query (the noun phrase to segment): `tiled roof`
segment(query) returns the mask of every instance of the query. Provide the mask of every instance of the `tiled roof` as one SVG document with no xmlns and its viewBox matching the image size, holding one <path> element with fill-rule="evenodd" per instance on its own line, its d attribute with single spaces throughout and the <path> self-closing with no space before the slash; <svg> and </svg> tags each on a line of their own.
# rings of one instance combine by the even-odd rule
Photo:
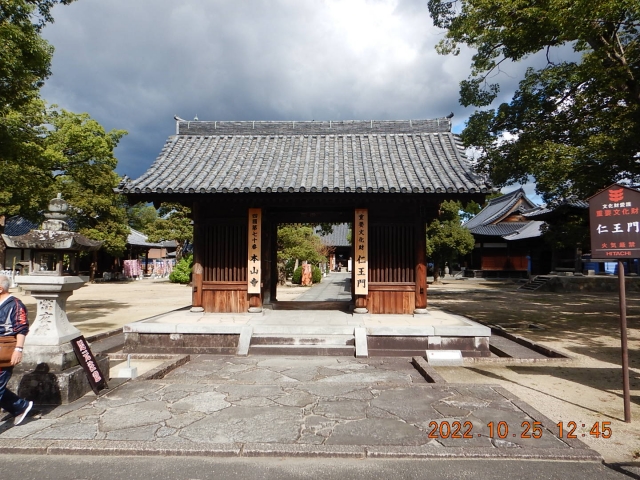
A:
<svg viewBox="0 0 640 480">
<path fill-rule="evenodd" d="M 523 213 L 524 216 L 528 218 L 538 218 L 544 220 L 554 217 L 554 213 L 561 215 L 568 210 L 588 210 L 589 206 L 588 202 L 580 200 L 575 197 L 571 197 L 566 199 L 536 208 Z"/>
<path fill-rule="evenodd" d="M 127 238 L 127 243 L 131 245 L 138 246 L 148 247 L 153 248 L 175 248 L 176 244 L 175 240 L 166 241 L 158 242 L 149 242 L 147 235 L 132 228 L 130 228 L 130 232 Z"/>
<path fill-rule="evenodd" d="M 39 229 L 40 225 L 32 222 L 31 221 L 20 216 L 11 216 L 6 221 L 4 234 L 11 236 L 18 236 L 28 234 L 31 230 L 35 230 Z M 77 231 L 75 222 L 71 217 L 66 221 L 71 232 Z"/>
<path fill-rule="evenodd" d="M 541 229 L 545 222 L 539 221 L 533 221 L 528 223 L 520 229 L 514 232 L 507 235 L 503 235 L 504 239 L 509 241 L 540 237 L 543 233 Z"/>
<path fill-rule="evenodd" d="M 127 243 L 134 246 L 142 246 L 154 248 L 160 248 L 163 246 L 159 243 L 154 243 L 148 242 L 146 235 L 130 227 L 130 232 L 127 238 Z"/>
<path fill-rule="evenodd" d="M 17 236 L 24 235 L 30 232 L 30 231 L 38 228 L 38 225 L 33 223 L 25 218 L 18 216 L 14 216 L 7 219 L 5 226 L 4 234 L 11 236 Z"/>
<path fill-rule="evenodd" d="M 477 227 L 490 224 L 499 220 L 509 214 L 518 201 L 521 199 L 532 208 L 536 207 L 526 196 L 522 189 L 519 189 L 494 199 L 490 200 L 488 204 L 474 217 L 463 225 L 473 232 L 473 229 Z"/>
<path fill-rule="evenodd" d="M 450 132 L 450 120 L 444 119 L 409 121 L 278 122 L 177 122 L 177 135 L 170 137 L 153 165 L 138 179 L 125 179 L 118 189 L 124 194 L 165 193 L 335 192 L 374 193 L 488 193 L 492 186 L 473 173 L 458 137 Z"/>
<path fill-rule="evenodd" d="M 347 235 L 350 228 L 350 224 L 346 223 L 341 224 L 333 225 L 333 230 L 331 234 L 326 235 L 322 235 L 319 233 L 320 227 L 317 228 L 316 231 L 324 245 L 332 246 L 334 247 L 351 246 L 351 243 L 347 239 Z"/>
<path fill-rule="evenodd" d="M 503 237 L 517 232 L 532 222 L 506 222 L 504 223 L 486 225 L 481 225 L 469 229 L 472 234 L 486 236 L 498 236 Z"/>
</svg>

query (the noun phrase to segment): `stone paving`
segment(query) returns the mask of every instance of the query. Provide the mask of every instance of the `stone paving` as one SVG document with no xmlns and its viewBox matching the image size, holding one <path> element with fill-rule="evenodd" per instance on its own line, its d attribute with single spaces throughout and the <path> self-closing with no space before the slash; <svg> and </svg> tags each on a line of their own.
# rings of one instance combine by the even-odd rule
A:
<svg viewBox="0 0 640 480">
<path fill-rule="evenodd" d="M 328 276 L 324 278 L 322 282 L 318 284 L 314 284 L 312 288 L 295 299 L 295 301 L 342 301 L 351 302 L 351 273 L 343 272 L 331 272 Z"/>
<path fill-rule="evenodd" d="M 486 385 L 428 384 L 406 358 L 359 359 L 344 357 L 234 357 L 201 355 L 157 380 L 138 379 L 126 382 L 96 397 L 90 394 L 73 404 L 43 411 L 16 428 L 8 418 L 0 422 L 0 448 L 3 452 L 55 454 L 83 453 L 107 454 L 270 456 L 412 457 L 416 458 L 447 457 L 545 458 L 601 461 L 601 457 L 578 440 L 559 439 L 553 422 L 500 387 Z M 493 437 L 488 424 L 493 424 Z"/>
</svg>

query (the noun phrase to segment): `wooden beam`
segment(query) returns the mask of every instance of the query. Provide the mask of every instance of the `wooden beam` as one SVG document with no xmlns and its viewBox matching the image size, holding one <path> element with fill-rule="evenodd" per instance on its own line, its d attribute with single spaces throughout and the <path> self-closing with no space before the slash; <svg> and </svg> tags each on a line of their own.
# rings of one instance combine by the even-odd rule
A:
<svg viewBox="0 0 640 480">
<path fill-rule="evenodd" d="M 194 220 L 194 246 L 193 244 L 194 259 L 192 272 L 192 308 L 198 309 L 203 308 L 202 294 L 203 284 L 203 268 L 202 259 L 204 244 L 204 239 L 202 233 L 202 226 L 199 222 L 200 216 L 200 203 L 194 202 L 192 209 L 192 213 Z"/>
</svg>

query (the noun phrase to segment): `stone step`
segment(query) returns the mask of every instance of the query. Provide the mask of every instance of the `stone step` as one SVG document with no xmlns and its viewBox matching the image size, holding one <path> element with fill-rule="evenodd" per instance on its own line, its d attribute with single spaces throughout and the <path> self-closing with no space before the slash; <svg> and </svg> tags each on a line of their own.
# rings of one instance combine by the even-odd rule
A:
<svg viewBox="0 0 640 480">
<path fill-rule="evenodd" d="M 349 335 L 268 335 L 258 334 L 251 337 L 251 346 L 258 345 L 327 345 L 329 346 L 334 345 L 351 346 L 355 345 L 355 338 L 353 334 Z"/>
<path fill-rule="evenodd" d="M 296 355 L 325 356 L 348 356 L 353 357 L 355 354 L 355 346 L 335 345 L 253 345 L 252 343 L 249 354 L 254 355 L 285 355 L 283 356 Z"/>
<path fill-rule="evenodd" d="M 302 325 L 255 325 L 253 328 L 253 336 L 280 336 L 285 337 L 290 336 L 295 337 L 337 335 L 346 335 L 353 336 L 355 327 L 346 325 L 342 326 L 324 326 Z"/>
<path fill-rule="evenodd" d="M 105 354 L 110 353 L 116 352 L 122 350 L 124 343 L 124 333 L 121 333 L 113 335 L 91 342 L 90 347 L 94 355 L 101 353 Z"/>
<path fill-rule="evenodd" d="M 507 338 L 496 335 L 492 335 L 490 342 L 490 350 L 496 355 L 500 357 L 504 357 L 526 359 L 540 359 L 549 358 L 542 354 L 517 343 Z"/>
<path fill-rule="evenodd" d="M 551 277 L 545 276 L 537 276 L 531 281 L 519 287 L 518 290 L 527 291 L 535 291 L 544 285 L 549 281 Z"/>
</svg>

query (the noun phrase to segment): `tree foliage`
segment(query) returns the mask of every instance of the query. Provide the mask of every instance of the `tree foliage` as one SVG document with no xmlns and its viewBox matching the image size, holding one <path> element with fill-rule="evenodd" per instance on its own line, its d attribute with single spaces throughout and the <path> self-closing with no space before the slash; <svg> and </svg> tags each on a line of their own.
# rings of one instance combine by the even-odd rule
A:
<svg viewBox="0 0 640 480">
<path fill-rule="evenodd" d="M 77 114 L 63 110 L 53 110 L 48 111 L 48 133 L 45 137 L 43 157 L 54 178 L 54 188 L 61 193 L 73 208 L 71 213 L 79 232 L 93 239 L 102 240 L 105 251 L 114 256 L 121 256 L 124 252 L 129 231 L 124 198 L 114 193 L 114 189 L 121 179 L 114 170 L 118 162 L 113 153 L 118 142 L 127 133 L 122 130 L 105 131 L 103 127 L 86 113 Z"/>
<path fill-rule="evenodd" d="M 440 207 L 440 214 L 439 218 L 432 221 L 427 227 L 427 256 L 434 264 L 434 280 L 437 281 L 439 269 L 444 267 L 446 262 L 452 263 L 462 256 L 472 251 L 475 243 L 473 236 L 466 228 L 462 227 L 459 213 L 462 209 L 460 202 L 450 201 L 444 201 Z"/>
<path fill-rule="evenodd" d="M 163 203 L 158 210 L 158 218 L 155 222 L 145 225 L 142 231 L 147 235 L 150 242 L 156 242 L 173 240 L 177 243 L 176 259 L 180 260 L 185 242 L 193 242 L 193 227 L 191 219 L 191 209 L 183 205 L 175 203 Z"/>
<path fill-rule="evenodd" d="M 546 0 L 531 2 L 516 0 L 429 0 L 429 8 L 435 25 L 447 29 L 446 36 L 437 47 L 441 54 L 457 54 L 463 44 L 475 49 L 469 78 L 461 83 L 460 101 L 464 106 L 489 107 L 499 94 L 499 85 L 488 81 L 499 72 L 503 62 L 517 62 L 539 52 L 546 53 L 546 64 L 540 69 L 529 68 L 510 103 L 477 111 L 471 116 L 462 136 L 466 146 L 476 146 L 481 152 L 478 168 L 499 186 L 535 180 L 538 191 L 547 200 L 575 195 L 585 198 L 612 183 L 625 180 L 640 181 L 640 45 L 638 35 L 640 24 L 640 3 L 636 0 Z M 559 53 L 558 46 L 575 52 L 562 62 L 553 62 L 552 58 Z"/>
<path fill-rule="evenodd" d="M 104 249 L 117 256 L 123 252 L 128 231 L 123 199 L 112 192 L 119 180 L 114 170 L 117 162 L 113 154 L 115 146 L 126 132 L 119 130 L 106 131 L 87 114 L 78 114 L 48 106 L 40 97 L 40 89 L 49 75 L 53 48 L 40 35 L 42 28 L 53 21 L 51 10 L 57 4 L 69 4 L 74 0 L 0 0 L 0 176 L 3 180 L 3 187 L 0 192 L 0 218 L 18 214 L 35 221 L 51 199 L 60 191 L 72 207 L 70 212 L 80 232 L 91 238 L 104 241 Z M 0 241 L 0 265 L 4 260 L 4 244 Z"/>
<path fill-rule="evenodd" d="M 11 139 L 10 144 L 0 147 L 0 176 L 4 181 L 0 199 L 0 215 L 8 216 L 17 214 L 36 221 L 48 203 L 59 192 L 72 207 L 69 213 L 79 232 L 91 238 L 104 241 L 105 251 L 117 256 L 124 252 L 128 231 L 124 199 L 113 192 L 120 179 L 114 170 L 117 164 L 113 151 L 126 132 L 122 130 L 105 131 L 103 127 L 86 113 L 77 114 L 45 105 L 43 101 L 36 98 L 21 108 L 9 111 L 3 120 Z"/>
<path fill-rule="evenodd" d="M 154 207 L 143 202 L 130 206 L 127 210 L 127 214 L 129 221 L 129 226 L 134 229 L 143 232 L 146 228 L 148 226 L 155 223 L 158 219 L 158 215 L 157 211 Z"/>
<path fill-rule="evenodd" d="M 316 264 L 327 261 L 328 249 L 322 242 L 318 236 L 314 234 L 314 230 L 311 226 L 291 224 L 278 225 L 277 242 L 277 257 L 280 283 L 284 283 L 284 277 L 285 265 L 287 261 L 292 260 L 307 261 L 311 264 Z"/>
<path fill-rule="evenodd" d="M 305 260 L 312 264 L 316 264 L 326 261 L 326 257 L 322 254 L 324 247 L 319 237 L 315 235 L 312 227 L 299 225 L 283 225 L 278 227 L 278 261 L 285 261 L 291 258 L 297 259 L 301 261 Z"/>
<path fill-rule="evenodd" d="M 192 269 L 193 259 L 192 255 L 185 255 L 180 259 L 175 267 L 169 276 L 169 280 L 173 283 L 187 284 L 191 281 L 191 277 Z"/>
<path fill-rule="evenodd" d="M 312 275 L 312 283 L 316 284 L 321 283 L 322 279 L 322 273 L 319 267 L 315 265 L 311 265 Z M 299 285 L 301 284 L 302 278 L 303 267 L 301 264 L 293 273 L 291 283 Z"/>
<path fill-rule="evenodd" d="M 40 36 L 42 28 L 48 23 L 53 23 L 51 9 L 57 4 L 69 4 L 75 0 L 0 0 L 0 120 L 10 111 L 21 107 L 38 98 L 40 89 L 50 74 L 51 59 L 53 54 L 53 47 Z M 0 139 L 5 140 L 2 130 L 0 123 Z"/>
</svg>

